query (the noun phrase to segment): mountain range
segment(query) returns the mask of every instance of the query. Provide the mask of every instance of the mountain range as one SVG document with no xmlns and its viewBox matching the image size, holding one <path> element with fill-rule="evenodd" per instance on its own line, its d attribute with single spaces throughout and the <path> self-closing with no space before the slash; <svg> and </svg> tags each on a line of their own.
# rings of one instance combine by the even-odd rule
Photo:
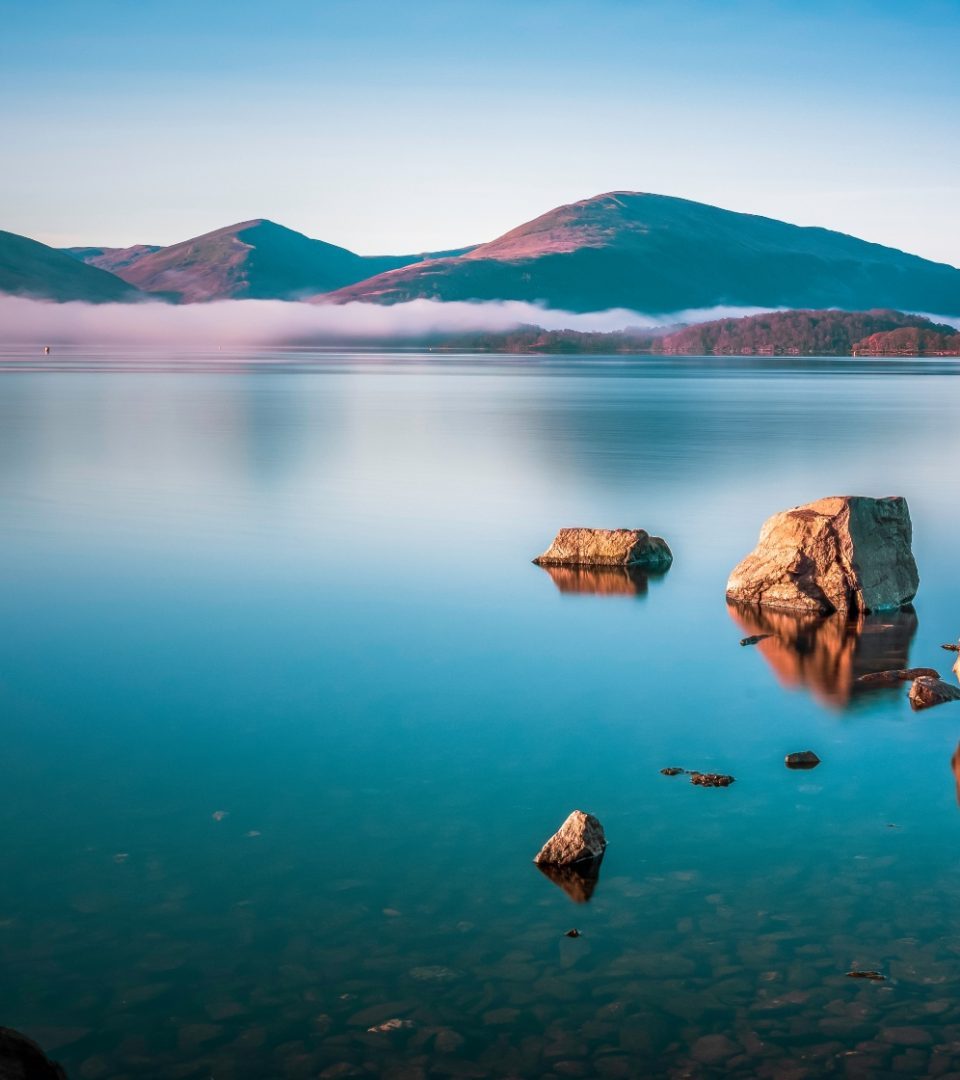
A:
<svg viewBox="0 0 960 1080">
<path fill-rule="evenodd" d="M 445 301 L 518 300 L 576 312 L 621 308 L 657 314 L 725 305 L 782 308 L 898 309 L 960 315 L 960 270 L 828 229 L 804 227 L 669 196 L 617 191 L 559 207 L 485 244 L 453 251 L 393 256 L 363 256 L 260 218 L 230 226 L 164 248 L 143 244 L 124 249 L 90 247 L 56 250 L 10 233 L 0 233 L 0 291 L 57 300 L 134 300 L 149 295 L 178 303 L 248 298 L 391 304 L 423 298 Z"/>
</svg>

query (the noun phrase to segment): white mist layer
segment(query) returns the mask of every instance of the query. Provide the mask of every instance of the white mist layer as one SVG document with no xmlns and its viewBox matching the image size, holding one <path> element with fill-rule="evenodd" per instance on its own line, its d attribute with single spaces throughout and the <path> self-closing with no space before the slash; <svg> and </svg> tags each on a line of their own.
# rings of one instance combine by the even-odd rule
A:
<svg viewBox="0 0 960 1080">
<path fill-rule="evenodd" d="M 264 300 L 221 301 L 178 306 L 152 301 L 130 304 L 56 303 L 12 296 L 0 296 L 0 345 L 122 345 L 199 347 L 254 346 L 364 342 L 398 343 L 468 333 L 505 332 L 527 323 L 551 330 L 610 332 L 630 327 L 648 329 L 758 314 L 772 309 L 749 307 L 718 307 L 649 315 L 620 308 L 581 315 L 516 301 L 481 302 L 445 302 L 421 299 L 390 306 L 354 302 L 339 306 Z"/>
</svg>

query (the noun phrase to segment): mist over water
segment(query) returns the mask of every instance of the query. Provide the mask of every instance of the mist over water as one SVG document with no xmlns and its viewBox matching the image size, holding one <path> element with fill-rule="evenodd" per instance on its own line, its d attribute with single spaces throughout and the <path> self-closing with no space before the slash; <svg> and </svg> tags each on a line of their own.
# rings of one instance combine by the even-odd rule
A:
<svg viewBox="0 0 960 1080">
<path fill-rule="evenodd" d="M 525 323 L 551 330 L 614 331 L 629 327 L 650 328 L 755 314 L 770 309 L 725 307 L 650 314 L 617 309 L 584 314 L 567 312 L 516 301 L 488 302 L 448 302 L 417 300 L 395 305 L 357 303 L 330 305 L 260 300 L 225 301 L 188 305 L 175 305 L 154 301 L 126 304 L 55 303 L 0 295 L 0 345 L 29 344 L 64 344 L 141 345 L 150 347 L 227 345 L 246 346 L 340 343 L 414 342 L 429 337 L 472 332 L 505 332 Z"/>
</svg>

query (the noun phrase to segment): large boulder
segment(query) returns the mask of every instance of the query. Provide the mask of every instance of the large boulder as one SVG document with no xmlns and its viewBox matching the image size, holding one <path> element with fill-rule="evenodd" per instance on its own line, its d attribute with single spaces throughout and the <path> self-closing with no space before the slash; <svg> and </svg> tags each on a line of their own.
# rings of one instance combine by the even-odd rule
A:
<svg viewBox="0 0 960 1080">
<path fill-rule="evenodd" d="M 877 499 L 860 496 L 830 497 L 774 515 L 763 524 L 757 547 L 733 571 L 727 583 L 727 598 L 741 603 L 823 614 L 835 612 L 871 612 L 898 609 L 914 598 L 920 580 L 911 549 L 912 529 L 907 503 L 901 496 Z"/>
<path fill-rule="evenodd" d="M 567 818 L 556 833 L 546 841 L 534 860 L 537 865 L 568 866 L 588 860 L 597 860 L 603 857 L 606 845 L 603 827 L 596 817 L 580 810 L 575 810 Z"/>
<path fill-rule="evenodd" d="M 544 566 L 638 566 L 656 570 L 666 570 L 672 563 L 672 554 L 667 544 L 662 538 L 650 535 L 644 530 L 615 529 L 611 530 L 584 528 L 563 528 L 557 534 L 548 550 L 533 560 L 536 564 Z"/>
</svg>

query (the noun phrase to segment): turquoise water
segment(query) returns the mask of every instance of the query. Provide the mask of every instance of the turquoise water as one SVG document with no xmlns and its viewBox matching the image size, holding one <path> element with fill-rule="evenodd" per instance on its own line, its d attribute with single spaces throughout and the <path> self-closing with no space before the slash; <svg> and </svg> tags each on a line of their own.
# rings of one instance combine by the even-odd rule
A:
<svg viewBox="0 0 960 1080">
<path fill-rule="evenodd" d="M 940 1075 L 960 1070 L 960 811 L 950 759 L 960 737 L 960 704 L 912 715 L 904 690 L 856 692 L 853 677 L 893 662 L 949 670 L 955 657 L 938 646 L 960 636 L 956 581 L 959 367 L 931 362 L 564 360 L 287 353 L 218 357 L 73 353 L 48 358 L 44 369 L 7 354 L 0 375 L 0 700 L 5 770 L 0 797 L 0 1022 L 31 1034 L 76 1077 L 238 1078 L 324 1076 Z M 777 638 L 741 649 L 745 628 L 725 606 L 724 583 L 770 513 L 826 494 L 906 495 L 922 582 L 913 611 L 852 627 L 776 625 Z M 667 575 L 647 580 L 554 577 L 530 563 L 562 525 L 643 527 L 668 539 L 676 559 Z M 597 814 L 610 842 L 592 901 L 578 905 L 530 863 L 541 844 L 574 807 Z M 702 789 L 658 771 L 669 765 L 734 774 L 730 789 Z M 810 748 L 824 760 L 814 772 L 788 772 L 783 755 Z M 884 983 L 845 978 L 852 967 L 882 970 Z M 411 1026 L 367 1031 L 392 1018 Z"/>
</svg>

